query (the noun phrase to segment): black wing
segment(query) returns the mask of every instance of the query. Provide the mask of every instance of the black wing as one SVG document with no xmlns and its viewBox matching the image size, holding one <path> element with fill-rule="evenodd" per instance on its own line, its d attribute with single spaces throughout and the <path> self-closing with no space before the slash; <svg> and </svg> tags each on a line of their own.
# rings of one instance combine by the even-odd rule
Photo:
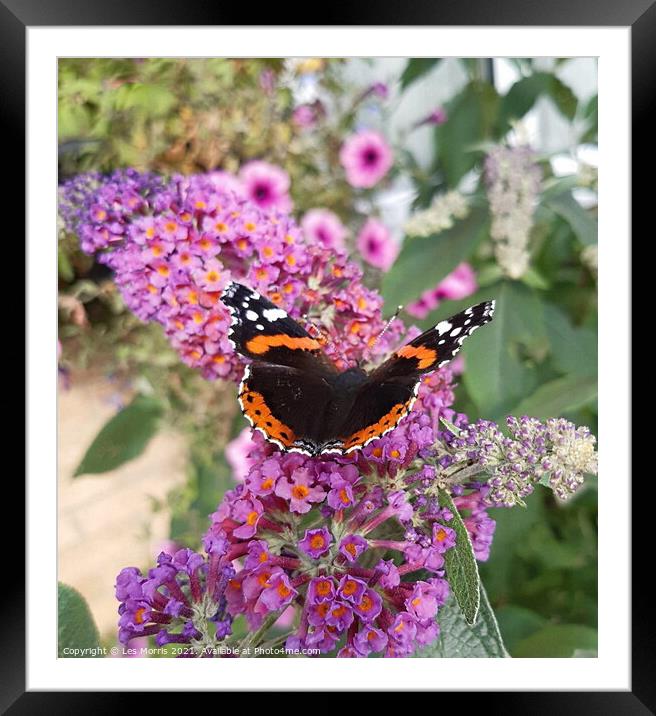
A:
<svg viewBox="0 0 656 716">
<path fill-rule="evenodd" d="M 278 365 L 292 367 L 313 372 L 336 374 L 337 370 L 321 349 L 321 344 L 283 310 L 254 290 L 232 281 L 221 294 L 221 299 L 231 313 L 231 325 L 228 333 L 228 337 L 236 351 L 249 358 Z"/>
<path fill-rule="evenodd" d="M 465 339 L 481 326 L 492 320 L 494 309 L 494 300 L 475 305 L 441 322 L 404 346 L 368 376 L 367 380 L 357 393 L 352 407 L 338 431 L 338 439 L 324 450 L 345 453 L 361 448 L 394 429 L 411 410 L 417 395 L 422 375 L 435 370 L 450 361 L 458 352 Z"/>
<path fill-rule="evenodd" d="M 441 322 L 401 348 L 371 374 L 371 380 L 382 381 L 395 376 L 416 376 L 433 371 L 451 361 L 459 351 L 466 338 L 483 325 L 491 321 L 494 313 L 495 301 L 487 301 L 468 308 Z"/>
<path fill-rule="evenodd" d="M 319 454 L 323 442 L 322 438 L 327 426 L 335 423 L 336 413 L 333 388 L 322 376 L 284 366 L 255 363 L 247 366 L 239 391 L 239 400 L 242 411 L 254 429 L 258 430 L 269 440 L 284 450 L 311 455 Z"/>
</svg>

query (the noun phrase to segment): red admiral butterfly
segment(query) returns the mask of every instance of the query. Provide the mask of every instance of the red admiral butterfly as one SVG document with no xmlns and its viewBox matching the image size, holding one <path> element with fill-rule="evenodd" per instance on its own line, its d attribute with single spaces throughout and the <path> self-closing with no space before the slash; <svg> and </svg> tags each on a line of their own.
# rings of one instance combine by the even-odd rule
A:
<svg viewBox="0 0 656 716">
<path fill-rule="evenodd" d="M 232 319 L 228 335 L 234 349 L 255 362 L 246 367 L 239 391 L 240 406 L 250 425 L 283 450 L 314 456 L 326 453 L 347 454 L 390 432 L 411 410 L 417 395 L 422 375 L 435 370 L 448 362 L 456 355 L 465 339 L 475 330 L 492 319 L 495 301 L 477 304 L 441 322 L 401 348 L 370 374 L 358 367 L 340 372 L 322 350 L 319 342 L 286 313 L 258 293 L 233 281 L 222 292 L 221 299 L 230 311 Z"/>
</svg>

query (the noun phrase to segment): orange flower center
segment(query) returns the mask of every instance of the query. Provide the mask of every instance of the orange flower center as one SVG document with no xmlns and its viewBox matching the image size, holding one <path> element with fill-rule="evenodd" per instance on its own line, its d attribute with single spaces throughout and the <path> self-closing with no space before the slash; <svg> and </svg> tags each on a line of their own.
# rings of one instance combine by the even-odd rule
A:
<svg viewBox="0 0 656 716">
<path fill-rule="evenodd" d="M 296 499 L 304 499 L 309 493 L 309 488 L 304 485 L 297 485 L 292 488 L 291 492 Z"/>
</svg>

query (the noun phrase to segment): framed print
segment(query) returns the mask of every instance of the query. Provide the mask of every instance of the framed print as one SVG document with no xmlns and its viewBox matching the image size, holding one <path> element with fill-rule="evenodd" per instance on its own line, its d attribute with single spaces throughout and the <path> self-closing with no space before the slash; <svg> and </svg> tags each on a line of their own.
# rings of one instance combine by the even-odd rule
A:
<svg viewBox="0 0 656 716">
<path fill-rule="evenodd" d="M 644 524 L 632 496 L 629 462 L 630 220 L 645 189 L 636 171 L 644 153 L 627 161 L 649 105 L 654 9 L 647 3 L 602 8 L 502 5 L 491 19 L 482 10 L 381 9 L 376 19 L 352 13 L 335 24 L 242 26 L 236 16 L 199 19 L 200 6 L 171 7 L 14 6 L 3 3 L 4 67 L 26 65 L 26 77 L 7 77 L 8 107 L 26 107 L 27 367 L 26 592 L 9 601 L 11 658 L 4 660 L 7 711 L 92 707 L 93 691 L 168 690 L 390 690 L 483 691 L 512 708 L 636 711 L 652 708 L 648 610 L 637 605 L 644 591 L 630 586 L 631 532 Z"/>
</svg>

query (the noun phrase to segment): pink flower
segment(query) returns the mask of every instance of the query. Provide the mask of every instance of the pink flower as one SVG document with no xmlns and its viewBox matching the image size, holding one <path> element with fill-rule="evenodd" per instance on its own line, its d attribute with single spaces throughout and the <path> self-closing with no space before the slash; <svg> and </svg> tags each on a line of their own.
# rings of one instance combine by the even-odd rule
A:
<svg viewBox="0 0 656 716">
<path fill-rule="evenodd" d="M 385 272 L 392 266 L 399 252 L 399 244 L 392 239 L 388 230 L 383 223 L 375 219 L 369 219 L 362 228 L 357 237 L 356 245 L 364 260 L 371 265 Z"/>
<path fill-rule="evenodd" d="M 241 180 L 246 197 L 261 208 L 266 209 L 276 208 L 283 211 L 291 211 L 292 203 L 289 196 L 290 180 L 289 175 L 280 167 L 263 161 L 255 160 L 249 162 L 242 167 L 239 173 L 239 179 Z"/>
<path fill-rule="evenodd" d="M 234 479 L 239 482 L 242 482 L 248 474 L 250 469 L 253 464 L 253 460 L 249 458 L 249 454 L 256 446 L 252 438 L 252 431 L 248 426 L 242 430 L 238 436 L 227 444 L 225 450 L 225 456 L 232 469 Z"/>
<path fill-rule="evenodd" d="M 313 126 L 316 121 L 316 115 L 314 110 L 311 105 L 305 104 L 296 107 L 292 113 L 292 122 L 297 126 L 301 128 L 305 128 Z"/>
<path fill-rule="evenodd" d="M 344 249 L 344 239 L 347 233 L 347 229 L 342 223 L 337 215 L 328 209 L 317 208 L 309 210 L 303 217 L 301 223 L 307 242 L 315 242 L 327 248 L 331 248 Z"/>
<path fill-rule="evenodd" d="M 408 313 L 418 318 L 425 318 L 429 313 L 437 308 L 443 299 L 458 300 L 465 298 L 475 292 L 478 287 L 474 270 L 468 263 L 463 262 L 434 288 L 423 293 L 419 300 L 407 306 Z"/>
<path fill-rule="evenodd" d="M 346 139 L 340 151 L 340 161 L 345 170 L 348 183 L 353 187 L 362 188 L 371 188 L 386 175 L 393 162 L 393 155 L 391 149 L 382 135 L 375 131 L 361 131 Z"/>
</svg>

